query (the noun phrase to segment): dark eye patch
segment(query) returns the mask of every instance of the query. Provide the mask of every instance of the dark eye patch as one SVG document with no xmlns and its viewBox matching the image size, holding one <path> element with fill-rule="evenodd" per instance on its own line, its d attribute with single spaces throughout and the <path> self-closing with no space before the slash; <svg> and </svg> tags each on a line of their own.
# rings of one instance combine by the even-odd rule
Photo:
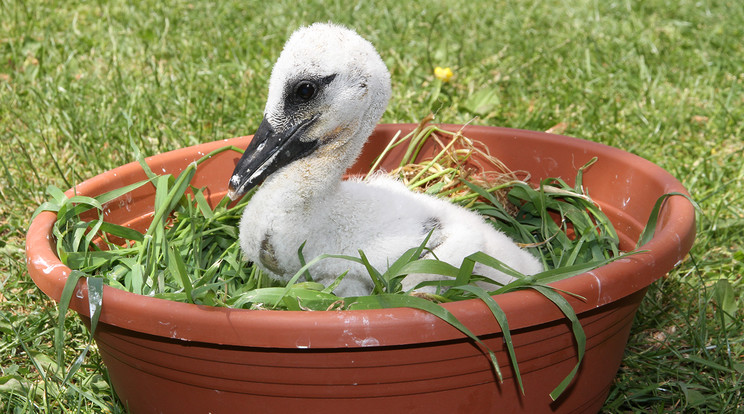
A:
<svg viewBox="0 0 744 414">
<path fill-rule="evenodd" d="M 299 110 L 309 104 L 322 92 L 323 88 L 331 83 L 336 76 L 335 74 L 323 77 L 307 77 L 301 78 L 294 82 L 288 83 L 285 92 L 284 110 L 287 115 L 291 114 Z"/>
</svg>

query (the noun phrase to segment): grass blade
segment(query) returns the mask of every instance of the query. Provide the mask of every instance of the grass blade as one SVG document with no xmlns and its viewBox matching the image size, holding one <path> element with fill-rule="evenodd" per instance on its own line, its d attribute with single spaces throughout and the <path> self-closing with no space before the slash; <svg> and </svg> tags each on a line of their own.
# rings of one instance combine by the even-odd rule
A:
<svg viewBox="0 0 744 414">
<path fill-rule="evenodd" d="M 672 192 L 663 195 L 657 200 L 653 207 L 646 225 L 637 242 L 636 248 L 639 248 L 649 242 L 654 236 L 660 211 L 665 200 L 673 196 L 681 196 L 690 201 L 697 211 L 701 211 L 701 209 L 697 203 L 689 196 L 685 194 L 677 192 Z"/>
<path fill-rule="evenodd" d="M 469 292 L 475 295 L 486 304 L 499 325 L 502 333 L 509 357 L 515 373 L 515 376 L 523 396 L 525 392 L 518 365 L 513 343 L 506 315 L 496 301 L 483 289 L 474 285 L 463 285 L 452 288 Z"/>
<path fill-rule="evenodd" d="M 54 346 L 56 354 L 57 365 L 61 367 L 64 366 L 64 349 L 65 327 L 65 321 L 70 302 L 80 278 L 86 275 L 82 272 L 74 270 L 68 276 L 57 306 L 58 310 L 58 318 L 57 325 L 54 332 L 55 334 Z"/>
<path fill-rule="evenodd" d="M 191 280 L 187 271 L 185 263 L 181 255 L 173 245 L 168 245 L 168 259 L 169 265 L 168 270 L 178 278 L 175 279 L 180 282 L 181 286 L 185 291 L 188 302 L 193 304 L 194 302 L 192 294 L 193 288 Z"/>
<path fill-rule="evenodd" d="M 577 345 L 577 362 L 574 367 L 550 394 L 551 399 L 554 401 L 562 394 L 569 385 L 575 376 L 582 362 L 586 346 L 586 336 L 584 331 L 577 316 L 570 305 L 567 300 L 550 287 L 536 285 L 530 287 L 540 293 L 556 305 L 563 313 L 570 322 L 572 331 Z"/>
</svg>

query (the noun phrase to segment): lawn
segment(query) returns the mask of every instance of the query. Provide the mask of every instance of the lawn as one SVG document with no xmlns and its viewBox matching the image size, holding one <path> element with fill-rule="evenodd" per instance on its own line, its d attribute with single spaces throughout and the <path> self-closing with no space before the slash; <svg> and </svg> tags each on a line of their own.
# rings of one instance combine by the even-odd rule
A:
<svg viewBox="0 0 744 414">
<path fill-rule="evenodd" d="M 27 278 L 23 252 L 25 230 L 34 209 L 45 200 L 47 185 L 69 188 L 84 179 L 134 159 L 129 142 L 133 141 L 147 156 L 197 143 L 253 133 L 260 122 L 271 67 L 288 35 L 301 24 L 331 20 L 353 27 L 376 45 L 391 71 L 394 95 L 382 122 L 416 122 L 433 110 L 441 122 L 485 124 L 555 132 L 613 145 L 655 162 L 680 179 L 701 206 L 697 240 L 688 259 L 652 286 L 637 315 L 622 365 L 603 412 L 744 412 L 744 300 L 741 296 L 744 255 L 744 5 L 740 0 L 716 1 L 685 0 L 536 2 L 507 1 L 433 2 L 351 2 L 241 1 L 199 2 L 123 1 L 71 2 L 0 0 L 0 295 L 0 413 L 51 412 L 123 412 L 107 382 L 99 356 L 93 351 L 71 381 L 63 384 L 54 365 L 53 332 L 57 307 Z M 89 341 L 89 336 L 78 320 L 67 317 L 68 364 Z M 439 90 L 433 74 L 435 66 L 451 67 L 454 77 Z"/>
</svg>

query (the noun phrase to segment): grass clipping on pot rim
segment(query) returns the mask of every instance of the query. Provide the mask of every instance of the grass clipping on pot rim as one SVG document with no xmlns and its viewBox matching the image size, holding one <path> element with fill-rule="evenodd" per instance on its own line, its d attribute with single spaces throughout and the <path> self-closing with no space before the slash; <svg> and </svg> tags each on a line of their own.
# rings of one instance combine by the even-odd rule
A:
<svg viewBox="0 0 744 414">
<path fill-rule="evenodd" d="M 398 167 L 388 173 L 401 179 L 409 189 L 444 198 L 478 212 L 497 228 L 541 259 L 546 270 L 538 275 L 524 276 L 488 255 L 479 252 L 467 257 L 459 268 L 438 260 L 420 259 L 429 237 L 418 246 L 414 246 L 385 269 L 373 269 L 361 250 L 358 256 L 323 255 L 306 260 L 299 245 L 298 255 L 303 266 L 287 284 L 282 286 L 242 259 L 238 239 L 238 226 L 241 214 L 253 191 L 232 207 L 226 196 L 212 209 L 201 189 L 190 185 L 199 164 L 221 151 L 241 151 L 234 147 L 221 148 L 188 165 L 178 176 L 154 174 L 135 146 L 134 152 L 148 179 L 95 197 L 79 196 L 68 197 L 55 186 L 48 189 L 51 199 L 36 211 L 55 211 L 58 217 L 53 229 L 59 258 L 78 275 L 133 293 L 203 305 L 253 309 L 332 310 L 413 307 L 433 314 L 451 324 L 478 343 L 491 360 L 498 377 L 502 378 L 494 353 L 462 323 L 438 303 L 477 298 L 488 306 L 501 328 L 520 388 L 522 384 L 505 314 L 491 295 L 522 289 L 536 290 L 557 306 L 571 322 L 577 342 L 579 362 L 550 395 L 555 399 L 567 387 L 577 370 L 584 352 L 585 338 L 577 317 L 565 298 L 546 284 L 607 264 L 620 256 L 618 236 L 609 220 L 582 189 L 583 172 L 597 159 L 578 169 L 574 187 L 559 178 L 548 178 L 533 186 L 527 173 L 511 170 L 488 152 L 486 147 L 465 137 L 461 131 L 448 131 L 429 123 L 432 117 L 426 117 L 411 134 L 396 134 L 370 169 L 370 175 L 392 148 L 402 145 L 406 149 Z M 365 266 L 375 286 L 370 296 L 343 298 L 331 293 L 345 275 L 338 275 L 335 283 L 325 286 L 313 281 L 312 265 L 329 257 L 345 259 Z M 156 192 L 152 222 L 145 233 L 104 221 L 104 204 L 146 184 L 154 186 Z M 471 274 L 476 262 L 491 266 L 517 279 L 489 293 L 472 283 L 486 278 Z M 438 286 L 436 295 L 402 291 L 401 280 L 411 272 L 451 276 L 447 281 L 422 282 L 418 287 L 429 285 Z M 440 149 L 433 158 L 416 161 L 427 141 L 435 141 Z M 68 279 L 67 296 L 71 295 L 77 277 Z M 63 316 L 70 298 L 62 297 L 60 311 Z M 101 302 L 91 305 L 100 310 Z"/>
</svg>

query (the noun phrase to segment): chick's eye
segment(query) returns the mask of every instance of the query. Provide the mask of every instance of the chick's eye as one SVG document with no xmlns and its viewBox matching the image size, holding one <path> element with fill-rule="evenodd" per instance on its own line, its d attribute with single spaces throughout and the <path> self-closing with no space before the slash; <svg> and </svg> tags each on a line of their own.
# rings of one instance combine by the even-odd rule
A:
<svg viewBox="0 0 744 414">
<path fill-rule="evenodd" d="M 295 95 L 301 99 L 307 101 L 314 97 L 316 92 L 316 88 L 314 84 L 308 81 L 301 81 L 296 87 L 295 91 Z"/>
</svg>

